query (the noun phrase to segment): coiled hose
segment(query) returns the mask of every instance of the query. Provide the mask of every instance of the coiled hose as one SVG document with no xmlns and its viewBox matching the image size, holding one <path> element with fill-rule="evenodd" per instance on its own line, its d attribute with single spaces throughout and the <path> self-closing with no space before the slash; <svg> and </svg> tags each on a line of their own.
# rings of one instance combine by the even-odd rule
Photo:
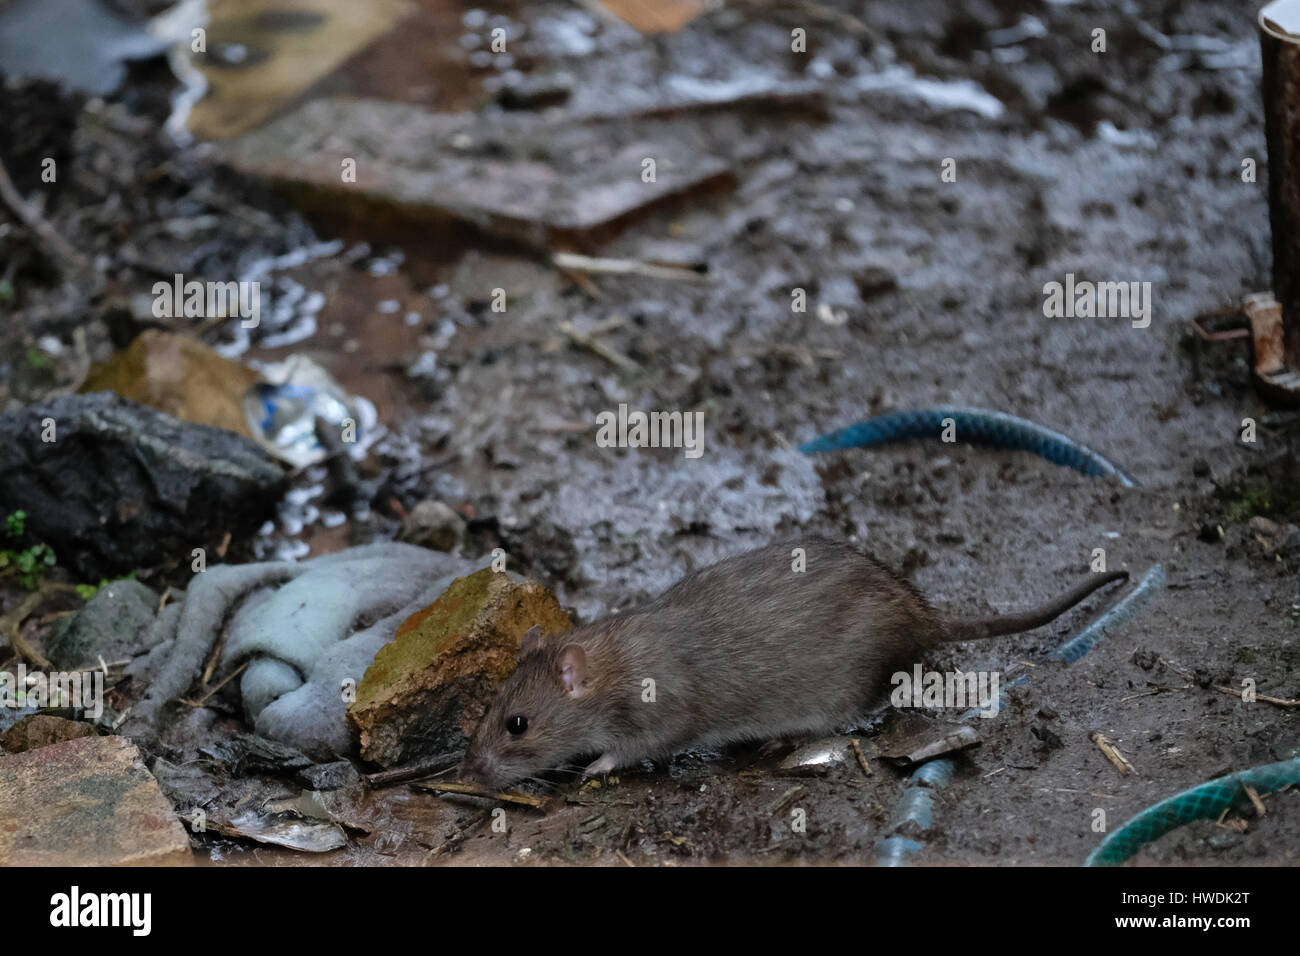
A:
<svg viewBox="0 0 1300 956">
<path fill-rule="evenodd" d="M 1249 786 L 1261 794 L 1274 792 L 1290 785 L 1300 785 L 1300 757 L 1245 770 L 1201 784 L 1157 803 L 1140 812 L 1107 837 L 1087 858 L 1085 866 L 1117 866 L 1136 853 L 1140 847 L 1194 820 L 1216 818 L 1245 795 L 1244 787 Z"/>
<path fill-rule="evenodd" d="M 1021 418 L 1000 412 L 975 408 L 943 407 L 932 409 L 894 412 L 872 418 L 821 436 L 802 445 L 799 450 L 806 454 L 868 446 L 925 437 L 941 437 L 946 419 L 951 419 L 956 435 L 962 440 L 1014 450 L 1031 451 L 1052 462 L 1095 477 L 1114 476 L 1125 488 L 1139 485 L 1131 475 L 1101 455 L 1061 433 Z"/>
</svg>

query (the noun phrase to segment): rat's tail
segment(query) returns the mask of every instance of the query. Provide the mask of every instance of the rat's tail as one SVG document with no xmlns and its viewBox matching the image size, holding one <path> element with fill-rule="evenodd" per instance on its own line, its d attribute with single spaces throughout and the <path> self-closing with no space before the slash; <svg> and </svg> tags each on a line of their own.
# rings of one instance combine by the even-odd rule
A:
<svg viewBox="0 0 1300 956">
<path fill-rule="evenodd" d="M 1027 631 L 1050 622 L 1100 588 L 1112 582 L 1129 579 L 1128 571 L 1116 571 L 1094 576 L 1067 593 L 1042 607 L 1023 613 L 975 620 L 950 622 L 947 626 L 944 641 L 956 642 L 995 637 Z"/>
</svg>

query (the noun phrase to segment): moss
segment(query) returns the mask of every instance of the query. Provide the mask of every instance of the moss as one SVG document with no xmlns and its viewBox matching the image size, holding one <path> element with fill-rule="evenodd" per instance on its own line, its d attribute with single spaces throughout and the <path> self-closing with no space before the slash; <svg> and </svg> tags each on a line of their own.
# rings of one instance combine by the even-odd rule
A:
<svg viewBox="0 0 1300 956">
<path fill-rule="evenodd" d="M 380 649 L 358 688 L 355 707 L 362 708 L 370 705 L 387 693 L 391 683 L 405 675 L 416 673 L 433 664 L 454 641 L 469 630 L 476 617 L 490 601 L 494 572 L 488 567 L 466 577 L 456 579 L 434 603 L 410 616 L 399 627 L 392 641 Z M 423 631 L 422 639 L 414 640 L 407 637 L 418 631 Z"/>
</svg>

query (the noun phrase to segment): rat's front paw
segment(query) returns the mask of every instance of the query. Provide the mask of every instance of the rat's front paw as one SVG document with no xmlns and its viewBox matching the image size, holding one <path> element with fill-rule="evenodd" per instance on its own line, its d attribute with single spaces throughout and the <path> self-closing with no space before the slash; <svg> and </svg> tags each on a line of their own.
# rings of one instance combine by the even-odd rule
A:
<svg viewBox="0 0 1300 956">
<path fill-rule="evenodd" d="M 606 753 L 585 768 L 583 775 L 584 780 L 600 775 L 608 774 L 616 768 L 617 764 L 615 757 L 611 754 Z"/>
</svg>

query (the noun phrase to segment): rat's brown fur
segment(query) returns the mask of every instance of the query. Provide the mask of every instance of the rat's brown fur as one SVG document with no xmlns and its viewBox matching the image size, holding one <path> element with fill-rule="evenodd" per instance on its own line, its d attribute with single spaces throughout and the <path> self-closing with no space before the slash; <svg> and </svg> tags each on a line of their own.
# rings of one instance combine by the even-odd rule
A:
<svg viewBox="0 0 1300 956">
<path fill-rule="evenodd" d="M 998 620 L 947 624 L 913 586 L 845 544 L 814 537 L 740 554 L 690 574 L 649 603 L 630 612 L 596 621 L 526 651 L 478 727 L 461 769 L 462 777 L 492 787 L 505 786 L 588 753 L 602 756 L 588 771 L 597 772 L 669 755 L 683 748 L 827 733 L 861 716 L 887 693 L 889 675 L 919 662 L 926 651 L 943 641 L 1008 633 Z M 1092 581 L 1049 606 L 1052 618 L 1103 584 L 1126 575 L 1121 572 Z M 1039 612 L 1008 619 L 1015 631 L 1046 622 Z M 529 729 L 515 737 L 507 732 L 508 718 L 526 716 Z M 806 551 L 806 571 L 792 570 L 794 548 Z M 563 665 L 577 660 L 576 667 L 566 688 Z"/>
</svg>

